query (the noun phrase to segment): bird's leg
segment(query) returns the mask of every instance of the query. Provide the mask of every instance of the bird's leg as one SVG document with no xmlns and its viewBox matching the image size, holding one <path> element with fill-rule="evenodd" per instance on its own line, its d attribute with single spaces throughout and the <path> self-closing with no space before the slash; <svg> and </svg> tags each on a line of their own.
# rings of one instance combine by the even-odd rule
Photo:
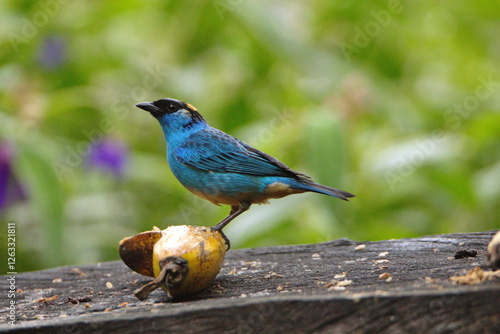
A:
<svg viewBox="0 0 500 334">
<path fill-rule="evenodd" d="M 240 202 L 240 206 L 232 206 L 231 209 L 229 216 L 228 216 L 211 228 L 214 231 L 220 231 L 231 221 L 242 213 L 249 209 L 251 203 L 245 202 Z"/>
<path fill-rule="evenodd" d="M 229 215 L 232 215 L 233 214 L 239 210 L 239 206 L 231 206 L 231 209 Z"/>
</svg>

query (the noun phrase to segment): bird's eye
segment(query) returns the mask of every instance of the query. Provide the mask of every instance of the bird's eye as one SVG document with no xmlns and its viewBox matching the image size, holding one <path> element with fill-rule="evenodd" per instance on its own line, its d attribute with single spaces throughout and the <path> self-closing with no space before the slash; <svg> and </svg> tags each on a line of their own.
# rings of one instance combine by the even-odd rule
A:
<svg viewBox="0 0 500 334">
<path fill-rule="evenodd" d="M 178 111 L 182 108 L 181 104 L 177 101 L 172 99 L 161 99 L 157 101 L 156 100 L 153 104 L 161 111 L 161 114 L 172 113 L 174 113 Z"/>
<path fill-rule="evenodd" d="M 172 113 L 176 112 L 178 108 L 177 107 L 174 103 L 171 103 L 167 105 L 167 111 L 171 113 Z"/>
</svg>

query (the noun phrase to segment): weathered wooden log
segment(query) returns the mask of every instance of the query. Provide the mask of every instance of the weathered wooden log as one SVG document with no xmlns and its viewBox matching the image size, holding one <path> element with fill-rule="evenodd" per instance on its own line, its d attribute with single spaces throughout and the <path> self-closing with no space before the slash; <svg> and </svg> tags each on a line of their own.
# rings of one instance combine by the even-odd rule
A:
<svg viewBox="0 0 500 334">
<path fill-rule="evenodd" d="M 133 291 L 151 279 L 134 273 L 120 261 L 78 266 L 69 266 L 15 275 L 16 288 L 15 323 L 12 327 L 6 321 L 9 314 L 9 299 L 4 296 L 0 299 L 1 321 L 0 330 L 15 333 L 156 333 L 284 333 L 327 333 L 366 332 L 429 333 L 500 333 L 500 271 L 493 273 L 486 259 L 486 247 L 495 230 L 481 233 L 437 235 L 417 238 L 362 243 L 344 239 L 317 244 L 229 250 L 223 269 L 210 288 L 195 295 L 169 303 L 163 291 L 154 291 L 147 301 L 138 301 L 133 295 Z M 448 278 L 463 275 L 475 267 L 488 280 L 476 279 L 477 284 L 458 284 Z M 454 258 L 455 253 L 462 250 L 477 251 L 477 257 Z M 1 276 L 5 283 L 9 276 Z"/>
</svg>

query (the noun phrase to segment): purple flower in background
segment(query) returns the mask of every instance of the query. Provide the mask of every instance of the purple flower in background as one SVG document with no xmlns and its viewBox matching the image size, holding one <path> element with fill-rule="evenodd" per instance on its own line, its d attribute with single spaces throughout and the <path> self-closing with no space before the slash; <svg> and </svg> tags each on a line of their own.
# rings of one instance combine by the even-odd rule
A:
<svg viewBox="0 0 500 334">
<path fill-rule="evenodd" d="M 0 145 L 0 212 L 2 212 L 10 205 L 19 201 L 23 201 L 27 199 L 27 195 L 16 175 L 14 173 L 12 164 L 14 153 L 13 147 L 7 142 L 1 142 Z"/>
<path fill-rule="evenodd" d="M 42 66 L 48 69 L 55 69 L 61 66 L 65 62 L 66 56 L 66 52 L 65 41 L 62 37 L 56 36 L 51 36 L 44 39 L 41 46 L 39 51 L 38 56 L 39 61 Z"/>
<path fill-rule="evenodd" d="M 115 177 L 120 178 L 124 175 L 128 160 L 128 150 L 125 144 L 121 140 L 109 138 L 105 138 L 105 139 L 91 143 L 90 149 L 86 161 L 87 165 L 91 168 L 101 169 L 112 173 Z"/>
</svg>

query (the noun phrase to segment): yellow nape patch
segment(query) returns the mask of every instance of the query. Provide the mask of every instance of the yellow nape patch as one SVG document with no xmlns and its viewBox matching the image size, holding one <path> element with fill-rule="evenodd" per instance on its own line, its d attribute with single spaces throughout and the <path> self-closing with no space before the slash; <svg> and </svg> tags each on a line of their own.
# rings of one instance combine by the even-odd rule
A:
<svg viewBox="0 0 500 334">
<path fill-rule="evenodd" d="M 304 192 L 304 191 L 296 189 L 290 188 L 288 185 L 281 182 L 274 182 L 266 187 L 265 193 L 270 197 L 268 198 L 279 198 L 292 194 Z"/>
<path fill-rule="evenodd" d="M 197 111 L 197 109 L 192 105 L 188 103 L 186 103 L 187 107 L 194 111 Z"/>
</svg>

